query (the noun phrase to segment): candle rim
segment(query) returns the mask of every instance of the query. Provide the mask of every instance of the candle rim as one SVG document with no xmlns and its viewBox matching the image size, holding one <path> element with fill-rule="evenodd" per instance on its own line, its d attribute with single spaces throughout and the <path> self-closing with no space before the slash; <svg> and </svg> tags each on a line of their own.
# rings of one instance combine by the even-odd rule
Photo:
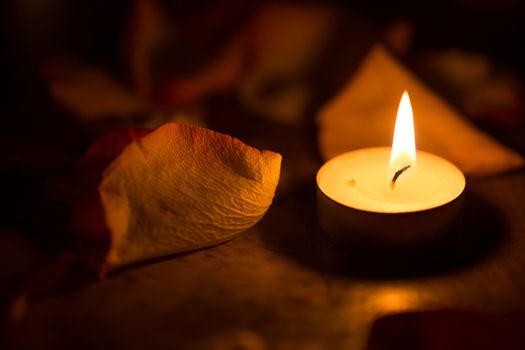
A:
<svg viewBox="0 0 525 350">
<path fill-rule="evenodd" d="M 401 211 L 375 210 L 370 210 L 360 207 L 356 207 L 344 204 L 331 197 L 329 194 L 324 191 L 321 185 L 321 178 L 323 174 L 329 167 L 332 164 L 338 160 L 347 157 L 352 153 L 367 151 L 378 152 L 384 152 L 388 151 L 390 155 L 391 147 L 385 146 L 383 147 L 372 147 L 353 150 L 340 154 L 332 158 L 323 164 L 316 174 L 316 183 L 318 190 L 330 200 L 344 207 L 363 212 L 374 214 L 378 213 L 383 214 L 393 214 L 398 215 L 407 214 L 430 211 L 430 210 L 440 208 L 449 204 L 462 196 L 466 187 L 466 179 L 463 173 L 455 164 L 448 160 L 432 153 L 420 150 L 416 150 L 417 153 L 424 157 L 430 157 L 438 159 L 442 162 L 446 163 L 456 170 L 456 174 L 461 176 L 461 186 L 458 188 L 457 193 L 448 200 L 441 203 L 436 203 L 425 208 L 420 209 Z"/>
</svg>

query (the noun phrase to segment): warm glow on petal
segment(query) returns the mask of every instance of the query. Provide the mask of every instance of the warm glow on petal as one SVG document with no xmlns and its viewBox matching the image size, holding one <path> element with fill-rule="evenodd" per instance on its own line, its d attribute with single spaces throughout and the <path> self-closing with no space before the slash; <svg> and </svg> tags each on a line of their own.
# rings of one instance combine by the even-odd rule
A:
<svg viewBox="0 0 525 350">
<path fill-rule="evenodd" d="M 416 152 L 414 130 L 413 113 L 408 93 L 405 91 L 402 96 L 398 110 L 395 126 L 390 162 L 391 167 L 398 169 L 408 166 L 414 166 L 416 162 Z"/>
</svg>

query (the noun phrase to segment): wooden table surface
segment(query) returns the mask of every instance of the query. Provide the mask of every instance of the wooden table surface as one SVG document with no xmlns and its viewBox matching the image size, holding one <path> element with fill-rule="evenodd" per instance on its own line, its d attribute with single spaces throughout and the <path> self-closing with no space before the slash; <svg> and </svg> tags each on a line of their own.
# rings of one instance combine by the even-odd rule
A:
<svg viewBox="0 0 525 350">
<path fill-rule="evenodd" d="M 211 127 L 240 137 L 253 145 L 278 151 L 284 156 L 281 182 L 274 203 L 261 221 L 251 229 L 230 242 L 191 253 L 164 258 L 127 268 L 99 281 L 93 278 L 38 300 L 30 305 L 25 315 L 9 334 L 8 348 L 13 349 L 254 349 L 365 349 L 373 320 L 383 315 L 404 311 L 435 309 L 450 307 L 493 312 L 525 312 L 525 173 L 521 171 L 485 179 L 469 179 L 464 218 L 457 239 L 445 247 L 433 252 L 400 257 L 373 256 L 348 252 L 333 245 L 318 227 L 315 211 L 315 172 L 321 163 L 315 152 L 315 135 L 307 130 L 281 126 L 276 128 L 269 123 L 248 121 L 239 124 L 215 122 Z M 46 261 L 47 256 L 25 243 L 16 233 L 3 233 L 2 253 L 4 264 L 4 281 L 14 283 Z"/>
</svg>

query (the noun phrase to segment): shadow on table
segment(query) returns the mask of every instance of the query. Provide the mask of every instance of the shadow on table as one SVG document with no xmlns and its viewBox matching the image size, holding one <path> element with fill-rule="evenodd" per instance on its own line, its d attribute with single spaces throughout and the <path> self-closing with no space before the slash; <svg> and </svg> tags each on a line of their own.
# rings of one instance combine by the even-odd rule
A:
<svg viewBox="0 0 525 350">
<path fill-rule="evenodd" d="M 315 190 L 315 185 L 311 184 L 298 189 L 289 194 L 288 200 L 296 203 L 294 216 L 302 218 L 304 227 L 311 239 L 314 251 L 317 256 L 317 268 L 322 269 L 325 273 L 351 277 L 379 279 L 386 278 L 413 278 L 441 274 L 461 269 L 474 264 L 484 259 L 499 247 L 505 236 L 504 222 L 498 209 L 474 193 L 467 192 L 465 200 L 463 217 L 457 229 L 445 240 L 423 249 L 394 253 L 373 253 L 354 250 L 348 247 L 342 247 L 334 243 L 324 233 L 317 221 Z M 304 259 L 304 263 L 311 261 Z"/>
</svg>

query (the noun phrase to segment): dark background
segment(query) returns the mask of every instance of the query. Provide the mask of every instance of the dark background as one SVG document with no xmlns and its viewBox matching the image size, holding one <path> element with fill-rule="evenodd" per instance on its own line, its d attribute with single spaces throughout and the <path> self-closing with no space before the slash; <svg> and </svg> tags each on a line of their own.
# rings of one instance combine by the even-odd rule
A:
<svg viewBox="0 0 525 350">
<path fill-rule="evenodd" d="M 4 51 L 2 69 L 3 83 L 5 87 L 2 117 L 2 140 L 9 143 L 13 141 L 70 148 L 80 144 L 79 139 L 87 143 L 81 127 L 76 124 L 49 100 L 40 71 L 43 62 L 54 56 L 65 54 L 80 58 L 85 61 L 105 68 L 124 81 L 129 80 L 124 49 L 127 23 L 132 7 L 132 1 L 75 1 L 57 0 L 40 3 L 31 1 L 17 1 L 9 0 L 2 4 L 2 35 Z M 487 0 L 481 1 L 463 0 L 459 1 L 427 1 L 423 2 L 399 1 L 328 1 L 345 12 L 357 23 L 348 23 L 355 35 L 371 42 L 378 37 L 382 30 L 397 20 L 405 18 L 415 27 L 412 53 L 424 49 L 456 48 L 486 54 L 498 64 L 510 67 L 523 76 L 525 59 L 522 46 L 525 5 L 518 0 Z M 208 36 L 208 46 L 216 45 L 216 37 L 226 37 L 240 27 L 242 23 L 263 2 L 217 1 L 159 1 L 175 21 L 181 21 L 225 6 L 233 9 L 229 22 L 223 24 L 216 36 Z M 191 58 L 197 65 L 210 60 L 210 52 L 199 53 Z M 200 22 L 200 30 L 196 34 L 217 32 L 217 26 L 207 28 L 207 22 Z M 349 49 L 342 48 L 340 55 L 348 55 Z M 340 63 L 344 59 L 333 60 Z"/>
</svg>

